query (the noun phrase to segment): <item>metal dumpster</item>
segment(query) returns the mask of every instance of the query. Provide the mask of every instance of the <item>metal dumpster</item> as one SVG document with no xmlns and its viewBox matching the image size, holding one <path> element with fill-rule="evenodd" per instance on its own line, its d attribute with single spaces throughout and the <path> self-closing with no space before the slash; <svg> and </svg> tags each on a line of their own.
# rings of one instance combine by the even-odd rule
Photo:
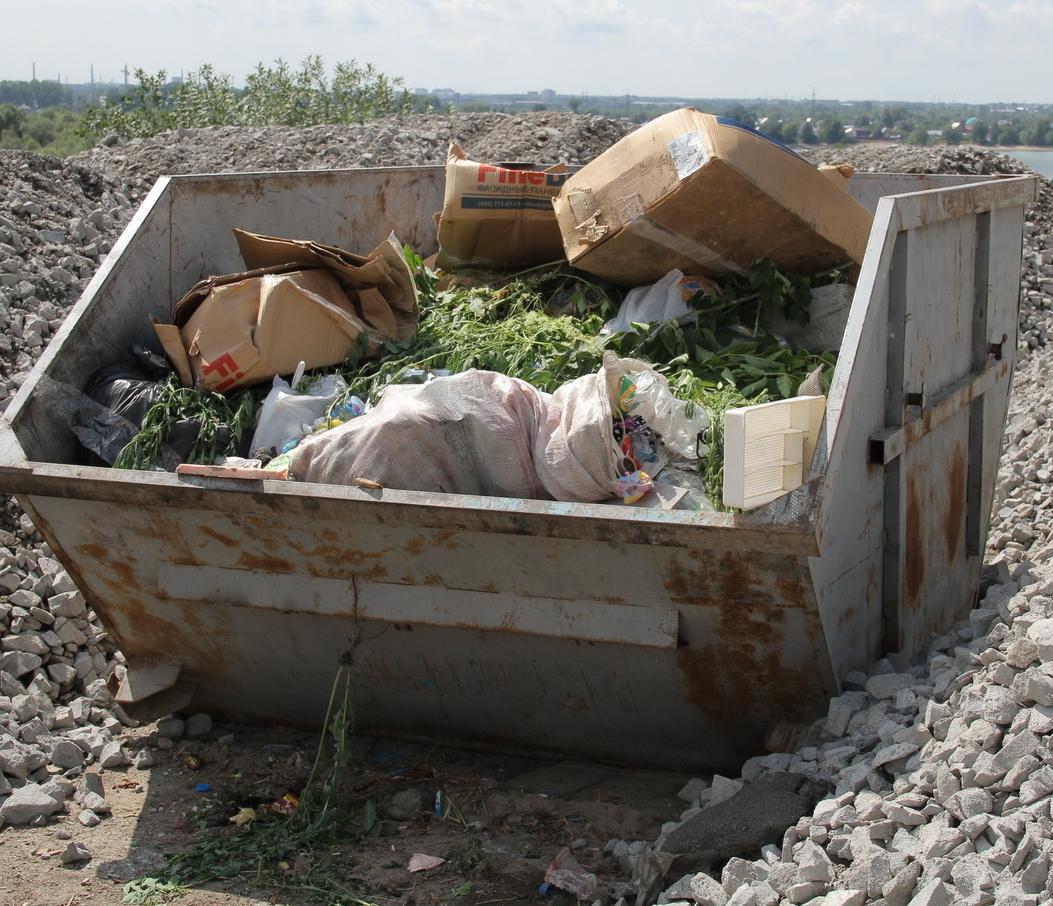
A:
<svg viewBox="0 0 1053 906">
<path fill-rule="evenodd" d="M 781 500 L 748 515 L 701 513 L 118 471 L 75 466 L 75 438 L 48 402 L 47 379 L 79 387 L 99 365 L 120 358 L 131 343 L 151 341 L 148 316 L 167 317 L 172 301 L 203 276 L 241 268 L 231 227 L 315 239 L 357 250 L 372 247 L 392 230 L 425 255 L 435 249 L 433 214 L 441 208 L 444 171 L 437 167 L 178 177 L 160 179 L 10 406 L 0 426 L 0 489 L 14 493 L 119 643 L 131 665 L 124 697 L 161 710 L 185 704 L 231 717 L 319 724 L 339 657 L 352 657 L 356 724 L 363 730 L 685 769 L 730 769 L 758 750 L 774 724 L 808 720 L 824 710 L 844 675 L 890 650 L 912 651 L 967 612 L 976 596 L 1015 354 L 1023 208 L 1036 195 L 1036 179 L 856 175 L 849 190 L 877 213 L 829 400 L 824 432 L 807 484 Z"/>
</svg>

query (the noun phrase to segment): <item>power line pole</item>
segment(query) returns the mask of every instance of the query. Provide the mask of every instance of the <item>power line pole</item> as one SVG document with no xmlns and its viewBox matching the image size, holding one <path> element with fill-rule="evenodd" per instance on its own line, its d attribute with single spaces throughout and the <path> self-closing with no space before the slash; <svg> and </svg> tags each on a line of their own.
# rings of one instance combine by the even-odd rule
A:
<svg viewBox="0 0 1053 906">
<path fill-rule="evenodd" d="M 32 65 L 32 81 L 36 82 L 36 73 L 35 62 L 33 62 Z"/>
<path fill-rule="evenodd" d="M 91 63 L 90 70 L 90 83 L 93 88 L 94 86 L 94 67 Z"/>
<path fill-rule="evenodd" d="M 127 87 L 128 85 L 129 70 L 126 62 L 122 70 L 124 78 L 124 86 Z"/>
</svg>

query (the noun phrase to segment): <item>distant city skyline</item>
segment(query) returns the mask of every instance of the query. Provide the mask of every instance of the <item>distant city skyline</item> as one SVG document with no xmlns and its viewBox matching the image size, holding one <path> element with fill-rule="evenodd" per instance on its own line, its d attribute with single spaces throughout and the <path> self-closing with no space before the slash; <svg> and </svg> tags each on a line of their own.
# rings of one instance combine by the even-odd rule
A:
<svg viewBox="0 0 1053 906">
<path fill-rule="evenodd" d="M 527 13 L 493 0 L 393 0 L 381 7 L 364 0 L 106 0 L 85 4 L 64 0 L 57 15 L 43 18 L 38 8 L 21 4 L 4 11 L 6 53 L 0 61 L 0 79 L 29 80 L 35 62 L 37 78 L 87 84 L 93 64 L 96 83 L 122 84 L 124 66 L 177 74 L 208 62 L 240 83 L 256 64 L 281 57 L 295 64 L 310 54 L 319 54 L 330 64 L 353 58 L 404 79 L 407 88 L 442 86 L 461 93 L 521 93 L 548 88 L 560 94 L 799 99 L 812 95 L 849 100 L 1048 103 L 1053 95 L 1044 65 L 1048 35 L 1053 33 L 1053 0 L 1002 3 L 965 0 L 672 0 L 660 5 L 628 0 L 584 0 L 570 5 L 540 0 Z"/>
</svg>

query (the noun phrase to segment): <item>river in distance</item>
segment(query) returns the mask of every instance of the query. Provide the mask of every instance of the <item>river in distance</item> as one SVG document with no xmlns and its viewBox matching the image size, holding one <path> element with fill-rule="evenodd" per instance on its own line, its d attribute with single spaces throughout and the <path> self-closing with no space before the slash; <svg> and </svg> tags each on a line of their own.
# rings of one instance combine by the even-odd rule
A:
<svg viewBox="0 0 1053 906">
<path fill-rule="evenodd" d="M 1011 150 L 1003 153 L 1020 161 L 1041 175 L 1047 178 L 1053 178 L 1053 149 L 1049 150 Z"/>
</svg>

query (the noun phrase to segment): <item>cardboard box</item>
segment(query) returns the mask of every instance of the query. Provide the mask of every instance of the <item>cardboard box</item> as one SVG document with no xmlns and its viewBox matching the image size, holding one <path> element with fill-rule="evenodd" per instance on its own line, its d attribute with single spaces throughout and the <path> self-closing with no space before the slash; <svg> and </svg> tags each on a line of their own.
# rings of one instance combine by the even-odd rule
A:
<svg viewBox="0 0 1053 906">
<path fill-rule="evenodd" d="M 563 259 L 563 244 L 551 202 L 567 178 L 567 165 L 558 164 L 545 170 L 517 169 L 469 160 L 461 147 L 454 142 L 449 149 L 443 210 L 438 219 L 438 239 L 440 248 L 437 263 L 442 268 L 528 266 Z"/>
<path fill-rule="evenodd" d="M 788 272 L 812 273 L 850 261 L 863 261 L 873 216 L 829 177 L 789 149 L 732 121 L 684 108 L 656 119 L 627 136 L 566 180 L 554 204 L 567 258 L 574 266 L 618 283 L 637 286 L 652 283 L 674 268 L 690 273 L 744 272 L 754 258 L 767 258 Z"/>
<path fill-rule="evenodd" d="M 397 240 L 392 236 L 366 257 L 308 241 L 282 239 L 234 230 L 248 271 L 201 281 L 176 303 L 172 324 L 154 324 L 156 334 L 184 385 L 224 392 L 294 372 L 300 360 L 310 369 L 343 363 L 364 333 L 377 351 L 385 339 L 407 340 L 415 331 L 418 317 L 416 286 Z"/>
</svg>

